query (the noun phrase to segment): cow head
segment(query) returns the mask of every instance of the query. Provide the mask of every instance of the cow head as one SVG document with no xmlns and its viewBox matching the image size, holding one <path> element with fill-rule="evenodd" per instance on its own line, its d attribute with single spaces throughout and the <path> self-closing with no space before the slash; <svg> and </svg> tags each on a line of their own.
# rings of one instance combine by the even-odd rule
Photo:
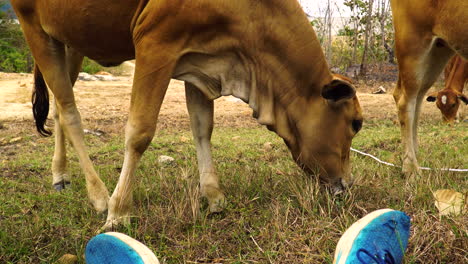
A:
<svg viewBox="0 0 468 264">
<path fill-rule="evenodd" d="M 452 123 L 455 121 L 460 103 L 460 101 L 468 105 L 468 98 L 463 94 L 457 91 L 450 89 L 444 89 L 440 91 L 431 94 L 425 99 L 429 102 L 436 102 L 436 106 L 440 109 L 444 121 L 448 123 Z"/>
<path fill-rule="evenodd" d="M 355 89 L 350 82 L 338 75 L 334 75 L 333 80 L 322 87 L 321 94 L 307 98 L 303 97 L 297 99 L 287 107 L 287 112 L 289 121 L 290 137 L 283 137 L 290 150 L 295 161 L 308 174 L 319 174 L 321 181 L 329 185 L 335 194 L 341 192 L 345 187 L 350 186 L 353 182 L 350 163 L 350 149 L 352 139 L 361 128 L 363 120 L 360 106 L 357 98 Z"/>
</svg>

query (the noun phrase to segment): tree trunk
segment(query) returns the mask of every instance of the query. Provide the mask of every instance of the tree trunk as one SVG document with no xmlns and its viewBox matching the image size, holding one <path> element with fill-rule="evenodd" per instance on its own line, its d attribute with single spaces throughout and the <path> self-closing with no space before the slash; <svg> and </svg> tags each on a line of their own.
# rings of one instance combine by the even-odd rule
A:
<svg viewBox="0 0 468 264">
<path fill-rule="evenodd" d="M 365 38 L 363 54 L 361 63 L 360 68 L 360 74 L 362 77 L 366 76 L 367 72 L 367 61 L 369 46 L 370 35 L 374 32 L 372 30 L 371 32 L 372 26 L 372 16 L 373 4 L 374 0 L 369 0 L 369 6 L 368 4 L 366 23 Z"/>
</svg>

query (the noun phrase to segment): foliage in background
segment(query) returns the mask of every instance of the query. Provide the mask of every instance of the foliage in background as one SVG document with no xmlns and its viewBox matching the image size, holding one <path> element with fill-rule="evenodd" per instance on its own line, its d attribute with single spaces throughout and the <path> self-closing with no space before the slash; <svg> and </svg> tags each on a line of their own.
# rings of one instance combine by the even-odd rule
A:
<svg viewBox="0 0 468 264">
<path fill-rule="evenodd" d="M 85 57 L 83 61 L 82 67 L 82 71 L 87 73 L 90 74 L 94 74 L 105 69 L 103 67 L 94 61 L 86 57 Z"/>
<path fill-rule="evenodd" d="M 315 17 L 311 22 L 321 43 L 330 66 L 334 71 L 346 74 L 354 78 L 367 78 L 368 65 L 375 64 L 394 63 L 394 37 L 392 19 L 389 0 L 344 0 L 344 8 L 351 10 L 351 15 L 336 32 L 332 32 L 333 25 L 343 14 L 333 11 L 336 4 L 334 0 L 328 0 L 328 7 L 321 11 L 320 17 Z M 13 18 L 15 14 L 2 11 L 8 2 L 0 0 L 0 71 L 11 72 L 31 72 L 33 64 L 33 60 L 29 50 L 23 38 L 20 27 Z M 102 70 L 117 74 L 122 70 L 118 68 L 105 68 L 90 59 L 85 58 L 83 65 L 83 71 L 92 74 Z"/>
<path fill-rule="evenodd" d="M 0 1 L 0 71 L 9 72 L 29 72 L 32 70 L 33 60 L 19 25 L 14 18 L 14 14 L 6 11 L 1 11 L 6 8 L 7 2 L 5 1 Z"/>
<path fill-rule="evenodd" d="M 28 46 L 24 38 L 21 28 L 14 15 L 7 1 L 0 0 L 0 71 L 5 72 L 31 72 L 34 65 L 34 61 Z M 106 68 L 87 58 L 84 58 L 82 70 L 90 74 L 94 74 L 100 71 L 118 72 L 122 71 L 117 68 Z"/>
<path fill-rule="evenodd" d="M 123 65 L 116 66 L 112 67 L 105 67 L 99 64 L 93 60 L 86 57 L 85 56 L 83 61 L 82 68 L 82 72 L 85 72 L 89 74 L 95 74 L 101 71 L 104 71 L 117 76 L 125 75 L 129 75 L 130 73 L 129 71 L 125 69 Z"/>
</svg>

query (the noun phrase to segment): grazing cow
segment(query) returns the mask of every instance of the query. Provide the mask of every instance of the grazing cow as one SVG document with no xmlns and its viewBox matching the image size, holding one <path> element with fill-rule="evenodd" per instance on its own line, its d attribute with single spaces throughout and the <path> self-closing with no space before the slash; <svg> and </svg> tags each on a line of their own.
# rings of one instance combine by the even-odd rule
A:
<svg viewBox="0 0 468 264">
<path fill-rule="evenodd" d="M 353 85 L 330 72 L 318 40 L 297 0 L 241 0 L 237 1 L 181 0 L 102 1 L 82 0 L 11 0 L 37 65 L 35 72 L 36 84 L 34 110 L 38 131 L 48 135 L 44 125 L 48 109 L 47 91 L 42 76 L 55 97 L 57 126 L 56 150 L 52 166 L 55 184 L 65 180 L 65 162 L 64 135 L 74 146 L 85 174 L 90 201 L 99 212 L 109 208 L 105 229 L 127 219 L 132 205 L 132 186 L 138 162 L 154 136 L 159 110 L 171 77 L 184 81 L 192 130 L 197 151 L 201 193 L 208 199 L 211 212 L 220 211 L 226 202 L 212 161 L 210 139 L 213 127 L 213 100 L 223 95 L 233 95 L 248 103 L 258 121 L 283 138 L 298 165 L 309 173 L 318 173 L 323 181 L 337 191 L 352 183 L 349 158 L 351 141 L 362 125 L 362 114 Z M 125 134 L 125 156 L 120 178 L 110 200 L 105 186 L 94 170 L 83 141 L 83 132 L 72 89 L 81 62 L 84 55 L 105 65 L 116 65 L 125 60 L 136 58 L 136 63 L 129 114 Z"/>
<path fill-rule="evenodd" d="M 445 81 L 445 88 L 440 91 L 429 94 L 426 100 L 430 102 L 436 102 L 437 107 L 440 109 L 444 121 L 448 123 L 452 123 L 458 118 L 457 114 L 461 101 L 468 105 L 468 97 L 463 94 L 464 85 L 468 82 L 468 62 L 457 55 L 452 58 L 444 69 Z"/>
<path fill-rule="evenodd" d="M 468 58 L 468 8 L 468 0 L 420 0 L 416 1 L 400 0 L 391 0 L 395 32 L 396 55 L 398 59 L 399 69 L 399 78 L 394 94 L 394 98 L 397 105 L 399 119 L 401 127 L 402 142 L 404 147 L 403 166 L 403 171 L 406 175 L 410 176 L 420 172 L 416 156 L 418 146 L 417 137 L 417 125 L 422 102 L 428 89 L 432 86 L 443 69 L 448 60 L 456 53 L 464 58 Z"/>
</svg>

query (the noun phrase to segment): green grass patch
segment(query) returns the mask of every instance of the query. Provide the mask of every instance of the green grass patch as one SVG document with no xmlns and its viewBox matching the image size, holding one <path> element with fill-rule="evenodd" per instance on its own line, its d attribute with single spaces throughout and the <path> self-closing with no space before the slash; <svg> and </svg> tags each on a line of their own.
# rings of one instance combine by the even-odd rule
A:
<svg viewBox="0 0 468 264">
<path fill-rule="evenodd" d="M 331 263 L 336 244 L 344 230 L 359 218 L 376 209 L 391 208 L 406 211 L 412 218 L 412 233 L 405 263 L 463 263 L 466 258 L 468 217 L 438 217 L 431 192 L 443 188 L 452 188 L 462 192 L 467 191 L 467 174 L 425 170 L 420 177 L 412 181 L 405 179 L 399 169 L 379 164 L 369 158 L 355 153 L 351 155 L 356 184 L 343 195 L 334 197 L 314 179 L 305 176 L 292 160 L 289 152 L 280 138 L 263 128 L 215 128 L 212 141 L 215 163 L 229 203 L 224 212 L 213 215 L 207 214 L 207 202 L 199 197 L 196 153 L 193 142 L 181 139 L 191 137 L 190 131 L 159 131 L 142 159 L 136 175 L 132 224 L 119 230 L 132 236 L 148 245 L 164 263 Z M 35 144 L 36 136 L 22 135 L 24 139 L 19 145 L 0 147 L 8 158 L 0 163 L 0 263 L 52 263 L 66 253 L 77 255 L 80 263 L 84 263 L 83 254 L 86 243 L 105 222 L 105 216 L 95 213 L 87 200 L 84 178 L 75 153 L 69 148 L 69 171 L 72 177 L 72 187 L 60 193 L 51 188 L 50 162 L 53 152 L 53 138 L 42 139 Z M 468 153 L 466 123 L 451 127 L 435 124 L 422 124 L 420 128 L 420 149 L 419 158 L 422 165 L 435 168 L 447 167 L 466 168 Z M 399 128 L 391 122 L 367 123 L 353 142 L 353 147 L 377 156 L 382 159 L 400 165 L 401 152 Z M 123 137 L 109 135 L 102 137 L 87 135 L 86 139 L 95 168 L 111 191 L 116 185 L 123 161 Z M 158 155 L 170 155 L 177 161 L 167 165 L 157 165 Z M 264 142 L 272 142 L 273 150 L 263 151 Z"/>
</svg>

